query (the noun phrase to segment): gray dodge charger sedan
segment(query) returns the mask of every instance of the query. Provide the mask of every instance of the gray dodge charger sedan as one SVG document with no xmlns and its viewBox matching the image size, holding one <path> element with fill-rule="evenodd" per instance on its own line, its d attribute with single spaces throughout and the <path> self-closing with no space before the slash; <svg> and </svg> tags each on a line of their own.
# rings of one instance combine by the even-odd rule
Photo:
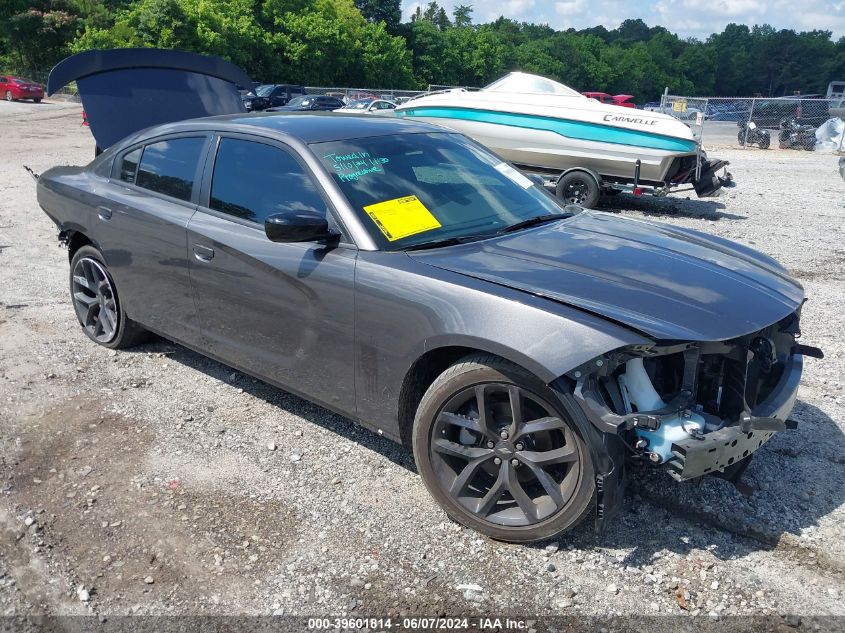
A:
<svg viewBox="0 0 845 633">
<path fill-rule="evenodd" d="M 545 190 L 468 138 L 427 124 L 377 118 L 324 115 L 236 115 L 196 119 L 153 127 L 117 142 L 86 167 L 55 167 L 38 181 L 38 202 L 56 224 L 70 259 L 69 295 L 86 336 L 112 349 L 129 348 L 153 332 L 347 416 L 412 449 L 423 482 L 449 517 L 494 538 L 518 543 L 548 538 L 568 529 L 592 512 L 600 527 L 620 506 L 627 468 L 658 467 L 679 481 L 712 474 L 737 480 L 756 449 L 788 426 L 805 355 L 820 351 L 796 343 L 804 291 L 777 262 L 748 248 L 690 230 L 560 206 Z"/>
</svg>

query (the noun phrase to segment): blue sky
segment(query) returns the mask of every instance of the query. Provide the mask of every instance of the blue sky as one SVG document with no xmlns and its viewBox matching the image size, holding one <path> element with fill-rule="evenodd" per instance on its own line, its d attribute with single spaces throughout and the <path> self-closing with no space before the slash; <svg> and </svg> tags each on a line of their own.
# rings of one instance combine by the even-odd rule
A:
<svg viewBox="0 0 845 633">
<path fill-rule="evenodd" d="M 548 24 L 556 29 L 583 28 L 600 24 L 612 29 L 626 18 L 642 18 L 650 26 L 661 25 L 683 37 L 696 37 L 702 39 L 714 32 L 719 32 L 730 22 L 751 24 L 768 23 L 777 28 L 792 28 L 798 30 L 824 29 L 833 31 L 835 38 L 845 35 L 845 0 L 571 0 L 439 0 L 439 4 L 450 10 L 455 4 L 472 4 L 475 22 L 489 22 L 501 15 L 517 20 Z M 403 18 L 407 19 L 417 6 L 426 4 L 426 0 L 403 0 Z"/>
</svg>

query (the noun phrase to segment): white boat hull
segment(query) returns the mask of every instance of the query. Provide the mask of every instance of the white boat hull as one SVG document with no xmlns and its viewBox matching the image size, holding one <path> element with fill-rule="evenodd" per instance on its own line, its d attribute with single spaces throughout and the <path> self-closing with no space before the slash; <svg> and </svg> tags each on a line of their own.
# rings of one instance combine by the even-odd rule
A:
<svg viewBox="0 0 845 633">
<path fill-rule="evenodd" d="M 640 180 L 661 184 L 674 175 L 669 170 L 678 157 L 698 155 L 699 145 L 687 124 L 667 115 L 606 104 L 585 97 L 559 84 L 554 84 L 569 92 L 565 94 L 523 94 L 486 89 L 479 91 L 455 90 L 417 98 L 398 107 L 395 114 L 420 119 L 447 127 L 469 136 L 514 164 L 543 171 L 561 172 L 576 167 L 591 169 L 607 180 L 630 181 L 634 176 L 636 162 L 640 160 Z"/>
</svg>

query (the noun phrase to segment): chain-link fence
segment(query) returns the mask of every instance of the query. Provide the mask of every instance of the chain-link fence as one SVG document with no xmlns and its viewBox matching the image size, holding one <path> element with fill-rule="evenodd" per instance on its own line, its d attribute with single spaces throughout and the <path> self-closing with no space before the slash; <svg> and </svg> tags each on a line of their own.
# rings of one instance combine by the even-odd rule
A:
<svg viewBox="0 0 845 633">
<path fill-rule="evenodd" d="M 335 87 L 320 87 L 306 86 L 304 91 L 308 94 L 334 96 L 346 102 L 359 99 L 365 99 L 382 98 L 397 102 L 403 102 L 413 97 L 424 93 L 426 91 L 414 90 L 401 90 L 378 88 L 357 88 Z"/>
<path fill-rule="evenodd" d="M 707 102 L 706 98 L 687 97 L 670 95 L 664 95 L 659 106 L 648 108 L 654 111 L 658 111 L 672 116 L 684 122 L 692 129 L 693 133 L 696 138 L 701 138 L 703 131 L 703 126 L 706 116 Z"/>
<path fill-rule="evenodd" d="M 671 95 L 664 95 L 659 106 L 654 109 L 676 117 L 691 125 L 699 138 L 706 136 L 707 144 L 766 149 L 771 148 L 812 151 L 843 152 L 845 141 L 845 104 L 842 99 L 830 99 L 791 97 L 769 98 L 760 97 L 738 98 L 696 98 Z"/>
</svg>

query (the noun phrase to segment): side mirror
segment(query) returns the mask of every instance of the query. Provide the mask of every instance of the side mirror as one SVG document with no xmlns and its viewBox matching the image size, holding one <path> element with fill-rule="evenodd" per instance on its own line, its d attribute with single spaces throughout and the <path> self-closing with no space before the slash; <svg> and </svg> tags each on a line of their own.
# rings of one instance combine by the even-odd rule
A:
<svg viewBox="0 0 845 633">
<path fill-rule="evenodd" d="M 264 223 L 265 233 L 270 241 L 283 243 L 296 242 L 319 241 L 334 237 L 336 234 L 329 231 L 327 220 L 324 216 L 310 211 L 292 211 L 267 216 Z"/>
</svg>

